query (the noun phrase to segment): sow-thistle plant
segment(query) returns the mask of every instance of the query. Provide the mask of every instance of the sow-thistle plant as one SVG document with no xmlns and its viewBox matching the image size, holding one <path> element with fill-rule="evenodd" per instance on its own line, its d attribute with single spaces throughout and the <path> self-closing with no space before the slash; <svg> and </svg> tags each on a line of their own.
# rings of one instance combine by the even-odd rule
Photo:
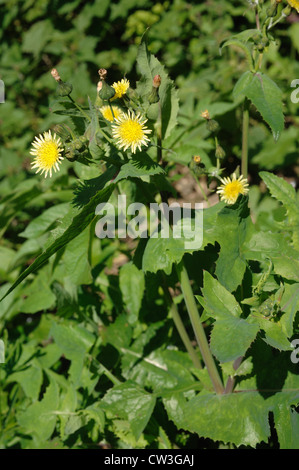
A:
<svg viewBox="0 0 299 470">
<path fill-rule="evenodd" d="M 116 322 L 120 321 L 122 338 L 119 344 L 116 330 L 110 335 L 110 324 L 104 325 L 108 332 L 103 342 L 113 341 L 120 354 L 129 355 L 131 343 L 139 350 L 110 370 L 102 364 L 97 368 L 113 385 L 111 393 L 117 400 L 108 396 L 106 403 L 111 414 L 120 398 L 121 404 L 115 414 L 127 412 L 125 400 L 133 395 L 150 404 L 142 415 L 143 407 L 136 407 L 141 416 L 133 422 L 135 435 L 140 436 L 148 422 L 150 410 L 154 409 L 156 397 L 161 398 L 170 419 L 181 429 L 220 441 L 249 446 L 267 440 L 270 434 L 268 415 L 272 411 L 274 419 L 289 420 L 290 434 L 293 423 L 289 407 L 296 404 L 297 395 L 279 397 L 281 386 L 267 401 L 259 395 L 253 372 L 257 363 L 251 362 L 251 347 L 274 348 L 288 353 L 298 298 L 298 271 L 287 263 L 296 259 L 299 249 L 298 236 L 293 227 L 299 228 L 295 191 L 283 180 L 266 171 L 259 174 L 274 196 L 285 205 L 289 224 L 285 237 L 278 232 L 262 231 L 252 222 L 248 203 L 250 191 L 248 174 L 251 170 L 248 157 L 249 127 L 259 119 L 249 120 L 254 105 L 277 141 L 284 128 L 283 104 L 279 88 L 263 70 L 264 58 L 273 39 L 272 32 L 285 8 L 298 7 L 298 1 L 270 2 L 250 1 L 255 23 L 254 27 L 227 40 L 220 49 L 233 45 L 245 52 L 244 72 L 236 83 L 229 108 L 232 114 L 241 102 L 242 112 L 236 112 L 233 122 L 240 116 L 235 134 L 240 141 L 233 148 L 223 137 L 226 131 L 218 120 L 218 104 L 197 103 L 197 118 L 180 114 L 177 90 L 160 62 L 150 54 L 143 39 L 139 47 L 137 61 L 141 76 L 136 85 L 125 77 L 111 84 L 107 69 L 99 69 L 100 80 L 94 90 L 94 96 L 83 106 L 73 99 L 71 86 L 63 81 L 56 69 L 51 72 L 57 84 L 57 104 L 59 114 L 64 114 L 69 123 L 39 135 L 32 144 L 33 169 L 47 177 L 59 170 L 62 159 L 66 158 L 71 169 L 72 183 L 83 167 L 82 180 L 78 182 L 70 211 L 41 254 L 23 271 L 7 293 L 12 290 L 56 253 L 51 272 L 60 267 L 64 247 L 75 238 L 87 233 L 88 239 L 85 255 L 91 259 L 98 258 L 102 266 L 106 250 L 99 256 L 95 253 L 102 242 L 93 245 L 92 231 L 98 208 L 128 193 L 132 199 L 136 193 L 144 202 L 146 217 L 150 214 L 151 204 L 158 201 L 164 207 L 175 194 L 171 173 L 177 162 L 185 163 L 188 182 L 195 179 L 207 204 L 202 214 L 202 246 L 194 248 L 187 247 L 188 231 L 178 238 L 174 221 L 169 223 L 169 238 L 150 236 L 132 250 L 126 245 L 125 251 L 132 260 L 121 268 L 120 285 L 123 311 L 115 310 Z M 167 344 L 150 359 L 145 357 L 149 340 L 160 333 L 157 324 L 144 328 L 148 312 L 152 322 L 152 303 L 143 310 L 144 293 L 147 288 L 148 275 L 152 285 L 159 285 L 159 301 L 155 305 L 165 309 L 164 318 L 172 319 L 179 335 L 179 347 Z M 102 321 L 95 309 L 85 310 L 93 313 L 88 326 L 101 335 Z M 94 291 L 103 288 L 97 265 L 90 276 L 96 275 Z M 82 342 L 80 353 L 88 348 L 91 334 L 89 330 Z M 195 208 L 190 210 L 190 217 L 184 220 L 192 227 L 197 215 Z M 162 210 L 155 235 L 162 234 Z M 275 254 L 273 262 L 265 264 L 273 250 Z M 91 176 L 86 176 L 86 165 L 91 167 Z M 270 303 L 265 304 L 270 292 L 274 296 Z M 138 389 L 131 377 L 138 377 Z M 234 410 L 240 410 L 242 424 Z M 189 118 L 190 128 L 182 124 Z M 155 289 L 150 285 L 148 298 Z M 269 352 L 265 359 L 272 365 Z M 290 389 L 294 392 L 295 385 L 290 381 Z M 176 352 L 181 363 L 175 363 Z M 177 351 L 184 346 L 187 352 Z M 288 253 L 284 259 L 280 252 Z M 58 399 L 54 411 L 59 408 Z M 203 180 L 208 189 L 204 191 Z M 174 298 L 179 289 L 179 298 Z"/>
</svg>

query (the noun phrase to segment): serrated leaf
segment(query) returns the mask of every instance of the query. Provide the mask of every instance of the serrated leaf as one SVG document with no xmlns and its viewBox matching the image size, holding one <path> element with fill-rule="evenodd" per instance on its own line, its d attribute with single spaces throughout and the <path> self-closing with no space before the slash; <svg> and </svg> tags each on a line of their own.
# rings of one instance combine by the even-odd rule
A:
<svg viewBox="0 0 299 470">
<path fill-rule="evenodd" d="M 41 368 L 37 361 L 33 360 L 30 364 L 26 364 L 25 369 L 23 366 L 22 370 L 13 373 L 8 376 L 7 383 L 18 382 L 21 386 L 26 396 L 30 398 L 34 401 L 38 399 L 42 383 L 43 375 Z"/>
<path fill-rule="evenodd" d="M 226 443 L 233 443 L 238 446 L 243 445 L 248 445 L 254 447 L 261 441 L 267 442 L 270 434 L 270 430 L 268 418 L 269 407 L 263 398 L 258 393 L 252 392 L 235 394 L 219 395 L 208 393 L 198 395 L 187 402 L 183 400 L 181 395 L 174 395 L 169 399 L 164 399 L 163 401 L 170 419 L 172 419 L 177 427 L 188 431 L 197 433 L 201 437 L 208 438 Z M 217 419 L 210 419 L 215 416 Z"/>
<path fill-rule="evenodd" d="M 250 324 L 245 320 L 232 317 L 216 321 L 211 333 L 210 344 L 211 350 L 214 356 L 222 363 L 232 361 L 244 355 L 254 340 L 259 330 L 258 325 Z"/>
<path fill-rule="evenodd" d="M 216 274 L 220 283 L 230 291 L 234 291 L 241 284 L 247 264 L 243 252 L 243 245 L 252 227 L 252 221 L 251 221 L 247 204 L 247 198 L 243 198 L 239 205 L 227 206 L 221 209 L 217 216 L 216 223 L 212 232 L 216 241 L 220 244 L 221 248 L 219 257 L 216 263 Z M 229 276 L 226 274 L 229 272 Z"/>
<path fill-rule="evenodd" d="M 142 262 L 142 267 L 143 271 L 147 271 L 155 273 L 159 270 L 165 271 L 166 274 L 170 274 L 174 263 L 179 263 L 183 257 L 185 249 L 184 246 L 184 242 L 182 238 L 175 239 L 171 237 L 169 238 L 163 238 L 150 238 L 147 243 L 146 247 L 144 251 Z"/>
<path fill-rule="evenodd" d="M 265 183 L 273 197 L 282 203 L 287 213 L 289 220 L 288 227 L 293 230 L 293 240 L 294 248 L 299 249 L 299 209 L 298 205 L 296 192 L 293 186 L 284 179 L 273 174 L 268 172 L 263 171 L 259 173 L 259 174 Z"/>
<path fill-rule="evenodd" d="M 226 290 L 223 286 L 206 271 L 204 273 L 204 286 L 202 290 L 203 297 L 197 297 L 199 301 L 204 308 L 208 315 L 216 319 L 211 335 L 210 344 L 212 352 L 220 362 L 226 362 L 231 361 L 241 356 L 243 356 L 254 340 L 259 330 L 258 325 L 250 323 L 240 317 L 242 311 L 238 303 L 232 294 Z"/>
<path fill-rule="evenodd" d="M 57 383 L 51 379 L 50 383 L 45 392 L 41 401 L 36 402 L 32 404 L 24 411 L 17 414 L 17 419 L 20 426 L 22 427 L 26 434 L 33 435 L 37 441 L 46 440 L 50 438 L 55 428 L 57 416 L 54 412 L 58 410 L 59 402 L 59 389 Z"/>
<path fill-rule="evenodd" d="M 139 153 L 138 155 L 133 157 L 129 162 L 124 164 L 121 168 L 117 176 L 113 182 L 116 183 L 121 180 L 129 177 L 132 178 L 140 178 L 144 176 L 148 176 L 160 174 L 164 174 L 165 173 L 162 167 L 161 167 L 150 158 L 147 154 L 143 153 Z"/>
<path fill-rule="evenodd" d="M 297 411 L 288 406 L 280 405 L 274 410 L 274 415 L 275 425 L 278 436 L 279 443 L 280 445 L 280 449 L 299 449 L 299 415 Z"/>
<path fill-rule="evenodd" d="M 236 84 L 232 94 L 236 99 L 241 95 L 246 96 L 255 106 L 271 129 L 275 140 L 278 139 L 284 127 L 284 121 L 282 97 L 282 93 L 279 87 L 266 75 L 260 72 L 254 73 L 247 71 L 240 78 Z"/>
<path fill-rule="evenodd" d="M 156 400 L 155 396 L 146 392 L 132 381 L 126 381 L 128 382 L 115 386 L 109 390 L 101 401 L 101 405 L 105 411 L 108 411 L 114 415 L 128 421 L 131 430 L 136 440 L 138 440 L 141 435 L 151 416 L 155 405 Z"/>
</svg>

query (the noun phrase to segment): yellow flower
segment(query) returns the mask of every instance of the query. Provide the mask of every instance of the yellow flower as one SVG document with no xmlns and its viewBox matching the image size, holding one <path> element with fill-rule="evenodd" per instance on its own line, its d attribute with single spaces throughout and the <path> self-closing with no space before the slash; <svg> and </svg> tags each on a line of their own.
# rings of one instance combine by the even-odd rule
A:
<svg viewBox="0 0 299 470">
<path fill-rule="evenodd" d="M 239 194 L 245 195 L 249 192 L 247 179 L 242 176 L 242 175 L 237 179 L 235 172 L 231 178 L 227 177 L 219 180 L 223 183 L 216 192 L 220 195 L 220 199 L 227 204 L 234 204 L 238 198 Z"/>
<path fill-rule="evenodd" d="M 299 0 L 287 0 L 290 6 L 296 9 L 299 14 Z"/>
<path fill-rule="evenodd" d="M 116 119 L 120 117 L 123 113 L 123 111 L 117 106 L 112 106 L 113 114 L 109 105 L 104 105 L 106 106 L 103 106 L 99 109 L 104 118 L 109 121 L 112 122 Z"/>
<path fill-rule="evenodd" d="M 121 150 L 122 147 L 126 151 L 130 146 L 132 153 L 136 153 L 137 147 L 141 152 L 141 146 L 143 145 L 147 146 L 149 141 L 146 135 L 147 134 L 151 133 L 151 130 L 145 127 L 144 124 L 148 121 L 139 114 L 135 115 L 133 111 L 128 111 L 128 114 L 123 113 L 119 118 L 115 120 L 115 124 L 112 125 L 112 132 L 113 138 L 117 140 L 117 144 Z"/>
<path fill-rule="evenodd" d="M 113 87 L 115 91 L 115 95 L 113 96 L 112 100 L 119 98 L 121 98 L 127 91 L 130 85 L 130 82 L 126 79 L 122 79 L 121 81 L 115 82 L 113 83 L 112 87 Z"/>
<path fill-rule="evenodd" d="M 63 150 L 61 147 L 61 142 L 59 137 L 57 137 L 55 133 L 52 135 L 50 129 L 48 132 L 44 132 L 42 136 L 40 133 L 39 137 L 35 137 L 35 139 L 32 143 L 32 148 L 30 154 L 35 157 L 32 163 L 32 168 L 37 168 L 36 173 L 41 172 L 42 175 L 45 171 L 45 177 L 47 177 L 48 173 L 52 176 L 52 168 L 55 172 L 59 169 L 59 165 L 64 158 L 60 155 Z"/>
</svg>

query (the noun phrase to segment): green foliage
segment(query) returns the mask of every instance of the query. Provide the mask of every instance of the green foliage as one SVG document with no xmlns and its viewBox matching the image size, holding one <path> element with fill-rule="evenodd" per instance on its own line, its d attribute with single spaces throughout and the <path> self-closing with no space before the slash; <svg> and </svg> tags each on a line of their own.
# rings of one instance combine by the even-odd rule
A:
<svg viewBox="0 0 299 470">
<path fill-rule="evenodd" d="M 0 104 L 1 138 L 0 159 L 0 428 L 0 448 L 48 448 L 179 449 L 221 447 L 298 449 L 298 414 L 299 394 L 298 364 L 292 361 L 292 340 L 298 338 L 299 282 L 298 138 L 298 105 L 290 100 L 292 78 L 298 77 L 298 27 L 295 9 L 290 17 L 280 16 L 280 5 L 269 16 L 268 0 L 255 5 L 241 0 L 151 2 L 147 0 L 24 2 L 1 3 L 1 75 L 6 87 L 6 102 Z M 50 179 L 32 172 L 30 146 L 35 137 L 50 129 L 60 138 L 63 159 Z M 140 146 L 118 145 L 123 136 L 113 136 L 120 123 L 110 121 L 101 109 L 102 105 L 117 105 L 125 113 L 134 113 L 148 132 Z M 124 221 L 132 228 L 150 220 L 152 203 L 160 210 L 156 228 L 143 239 L 120 234 L 123 215 L 118 206 L 119 196 L 126 196 L 127 205 L 137 203 Z M 163 204 L 175 201 L 182 203 L 203 202 L 202 221 L 198 227 L 194 205 L 181 223 L 170 219 L 168 236 L 163 238 Z M 249 193 L 238 190 L 234 204 L 218 199 L 215 189 L 226 182 L 222 179 L 248 169 Z M 131 84 L 122 97 L 103 102 L 98 90 L 126 78 Z M 117 235 L 100 239 L 97 231 L 100 213 L 106 217 Z M 243 101 L 249 108 L 249 135 L 244 138 Z M 108 70 L 105 84 L 97 85 L 99 67 Z M 50 72 L 56 66 L 61 78 L 56 83 Z M 192 244 L 194 227 L 199 231 L 197 244 Z M 244 164 L 244 148 L 248 146 L 249 164 Z M 221 160 L 215 150 L 221 146 L 224 151 Z M 146 212 L 138 213 L 141 203 Z"/>
</svg>

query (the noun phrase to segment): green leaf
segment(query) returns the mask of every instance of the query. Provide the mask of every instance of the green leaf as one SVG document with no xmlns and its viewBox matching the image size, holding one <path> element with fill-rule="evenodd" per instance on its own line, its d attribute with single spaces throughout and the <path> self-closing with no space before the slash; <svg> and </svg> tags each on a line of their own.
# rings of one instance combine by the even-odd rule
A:
<svg viewBox="0 0 299 470">
<path fill-rule="evenodd" d="M 260 327 L 265 333 L 265 337 L 264 339 L 266 343 L 275 348 L 281 350 L 292 350 L 291 344 L 279 323 L 275 323 L 267 319 L 259 318 L 258 321 Z"/>
<path fill-rule="evenodd" d="M 41 235 L 50 228 L 52 224 L 58 220 L 66 215 L 70 207 L 69 203 L 61 203 L 63 204 L 58 204 L 46 210 L 44 210 L 42 214 L 31 221 L 24 231 L 18 235 L 27 238 L 39 237 Z"/>
<path fill-rule="evenodd" d="M 26 297 L 23 301 L 21 305 L 20 309 L 23 313 L 32 314 L 50 308 L 55 305 L 56 301 L 56 297 L 52 291 L 49 284 L 49 277 L 45 271 L 41 271 L 35 278 L 31 285 L 24 291 Z"/>
<path fill-rule="evenodd" d="M 113 415 L 128 421 L 131 430 L 136 440 L 138 440 L 141 435 L 151 416 L 155 405 L 156 400 L 155 396 L 146 392 L 133 382 L 132 381 L 128 381 L 120 385 L 115 386 L 107 392 L 101 402 L 101 405 L 106 412 L 109 412 Z"/>
<path fill-rule="evenodd" d="M 89 331 L 78 325 L 71 325 L 69 322 L 65 324 L 60 324 L 53 321 L 50 333 L 53 337 L 55 342 L 61 350 L 61 353 L 65 355 L 72 363 L 69 370 L 71 380 L 76 384 L 79 382 L 81 375 L 84 361 L 86 354 L 93 344 L 95 339 L 93 335 Z"/>
<path fill-rule="evenodd" d="M 219 257 L 216 263 L 216 274 L 220 283 L 230 291 L 234 291 L 241 284 L 247 264 L 242 249 L 248 233 L 252 226 L 252 222 L 250 218 L 246 197 L 245 196 L 239 205 L 238 201 L 235 205 L 224 207 L 218 214 L 214 231 L 215 240 L 220 244 L 221 248 Z M 229 277 L 227 274 L 229 271 Z"/>
<path fill-rule="evenodd" d="M 41 368 L 37 362 L 37 361 L 33 360 L 30 364 L 27 364 L 23 366 L 22 370 L 15 372 L 8 376 L 7 383 L 18 382 L 21 386 L 24 391 L 25 395 L 35 401 L 38 399 L 43 378 L 43 374 Z"/>
<path fill-rule="evenodd" d="M 119 277 L 120 289 L 122 294 L 123 300 L 125 304 L 128 315 L 128 320 L 130 324 L 134 324 L 138 320 L 138 316 L 141 306 L 145 286 L 144 273 L 140 270 L 131 262 L 124 265 L 120 268 Z"/>
<path fill-rule="evenodd" d="M 211 316 L 216 319 L 225 319 L 232 316 L 238 318 L 242 315 L 242 311 L 240 306 L 233 295 L 219 282 L 215 279 L 213 277 L 208 271 L 204 271 L 204 287 L 202 288 L 203 298 L 197 297 L 200 302 L 205 309 L 209 314 Z"/>
<path fill-rule="evenodd" d="M 163 67 L 160 63 L 157 58 L 148 52 L 146 42 L 144 39 L 139 46 L 137 58 L 137 65 L 139 70 L 142 75 L 141 79 L 137 84 L 137 91 L 142 97 L 145 102 L 147 102 L 147 97 L 151 90 L 154 76 L 158 74 L 161 76 L 161 84 L 159 88 L 159 94 L 161 106 L 162 120 L 162 138 L 164 139 L 168 137 L 177 123 L 177 118 L 179 107 L 179 103 L 177 91 L 175 88 L 174 83 L 168 76 Z"/>
<path fill-rule="evenodd" d="M 268 417 L 269 408 L 260 394 L 255 392 L 221 395 L 217 395 L 209 393 L 200 394 L 193 398 L 189 401 L 183 400 L 181 395 L 173 395 L 170 399 L 163 399 L 169 418 L 173 420 L 176 426 L 185 430 L 196 433 L 201 437 L 209 438 L 215 441 L 222 441 L 225 443 L 232 443 L 238 446 L 243 445 L 248 445 L 254 447 L 261 441 L 267 442 L 270 432 Z M 216 420 L 211 418 L 216 416 Z"/>
<path fill-rule="evenodd" d="M 236 84 L 233 91 L 234 98 L 238 98 L 241 94 L 250 99 L 271 129 L 275 140 L 277 141 L 284 127 L 284 121 L 282 97 L 282 93 L 279 87 L 266 75 L 260 72 L 254 73 L 247 71 L 240 78 Z"/>
<path fill-rule="evenodd" d="M 121 180 L 129 177 L 132 178 L 141 178 L 145 176 L 151 175 L 164 174 L 163 168 L 156 163 L 145 153 L 139 153 L 138 155 L 133 157 L 129 162 L 122 165 L 121 169 L 114 181 L 116 183 Z"/>
<path fill-rule="evenodd" d="M 185 249 L 184 246 L 184 242 L 182 238 L 178 238 L 176 239 L 172 237 L 168 238 L 163 238 L 150 238 L 147 243 L 144 252 L 142 262 L 142 267 L 143 271 L 147 271 L 155 273 L 159 270 L 165 271 L 165 273 L 169 275 L 171 272 L 173 263 L 179 263 L 183 257 Z"/>
<path fill-rule="evenodd" d="M 50 257 L 76 237 L 89 225 L 94 218 L 97 205 L 103 202 L 107 202 L 114 188 L 113 183 L 107 187 L 99 191 L 96 195 L 92 197 L 88 204 L 80 211 L 77 209 L 73 209 L 69 216 L 64 219 L 60 228 L 52 232 L 53 236 L 48 242 L 45 251 L 39 255 L 31 265 L 23 272 L 6 293 L 0 300 L 1 301 L 20 284 L 28 275 L 41 267 Z"/>
<path fill-rule="evenodd" d="M 29 405 L 25 411 L 19 411 L 17 418 L 19 425 L 22 427 L 26 434 L 33 435 L 37 441 L 46 440 L 50 438 L 55 428 L 57 417 L 55 413 L 58 409 L 59 403 L 59 389 L 57 383 L 51 379 L 50 384 L 47 388 L 43 396 L 42 400 Z"/>
<path fill-rule="evenodd" d="M 216 321 L 211 332 L 210 345 L 213 355 L 222 363 L 232 361 L 244 355 L 255 339 L 259 329 L 258 325 L 250 324 L 245 319 L 238 319 L 232 317 Z"/>
<path fill-rule="evenodd" d="M 274 411 L 274 417 L 276 430 L 278 435 L 278 439 L 280 444 L 280 449 L 299 449 L 299 414 L 293 409 L 287 406 L 280 404 Z"/>
<path fill-rule="evenodd" d="M 203 297 L 197 297 L 199 301 L 204 308 L 208 315 L 216 319 L 211 335 L 210 344 L 212 353 L 217 357 L 220 362 L 226 362 L 231 361 L 241 356 L 243 356 L 254 340 L 259 330 L 258 325 L 250 323 L 240 317 L 242 310 L 232 294 L 226 290 L 223 286 L 206 271 L 204 273 L 204 286 L 202 289 Z"/>
<path fill-rule="evenodd" d="M 220 53 L 221 53 L 223 48 L 229 46 L 235 46 L 241 49 L 242 49 L 245 54 L 249 64 L 250 69 L 253 71 L 254 67 L 252 59 L 251 52 L 250 48 L 246 45 L 246 43 L 239 39 L 241 39 L 242 38 L 237 38 L 237 34 L 235 37 L 230 39 L 226 41 L 221 45 L 220 49 Z"/>
<path fill-rule="evenodd" d="M 286 284 L 284 288 L 284 292 L 281 301 L 281 309 L 283 314 L 280 320 L 281 325 L 282 325 L 287 337 L 291 337 L 293 333 L 293 325 L 296 315 L 299 310 L 299 283 L 295 283 L 293 284 Z"/>
<path fill-rule="evenodd" d="M 92 281 L 91 268 L 88 260 L 88 256 L 90 239 L 90 230 L 87 226 L 86 229 L 69 243 L 66 248 L 62 258 L 62 262 L 60 268 L 62 272 L 60 277 L 64 278 L 66 276 L 76 285 L 86 284 L 90 284 Z"/>
<path fill-rule="evenodd" d="M 273 174 L 268 172 L 263 171 L 258 173 L 265 183 L 273 197 L 282 203 L 287 213 L 288 219 L 288 228 L 293 229 L 293 243 L 295 248 L 299 251 L 299 209 L 296 192 L 293 186 L 284 179 Z"/>
</svg>

